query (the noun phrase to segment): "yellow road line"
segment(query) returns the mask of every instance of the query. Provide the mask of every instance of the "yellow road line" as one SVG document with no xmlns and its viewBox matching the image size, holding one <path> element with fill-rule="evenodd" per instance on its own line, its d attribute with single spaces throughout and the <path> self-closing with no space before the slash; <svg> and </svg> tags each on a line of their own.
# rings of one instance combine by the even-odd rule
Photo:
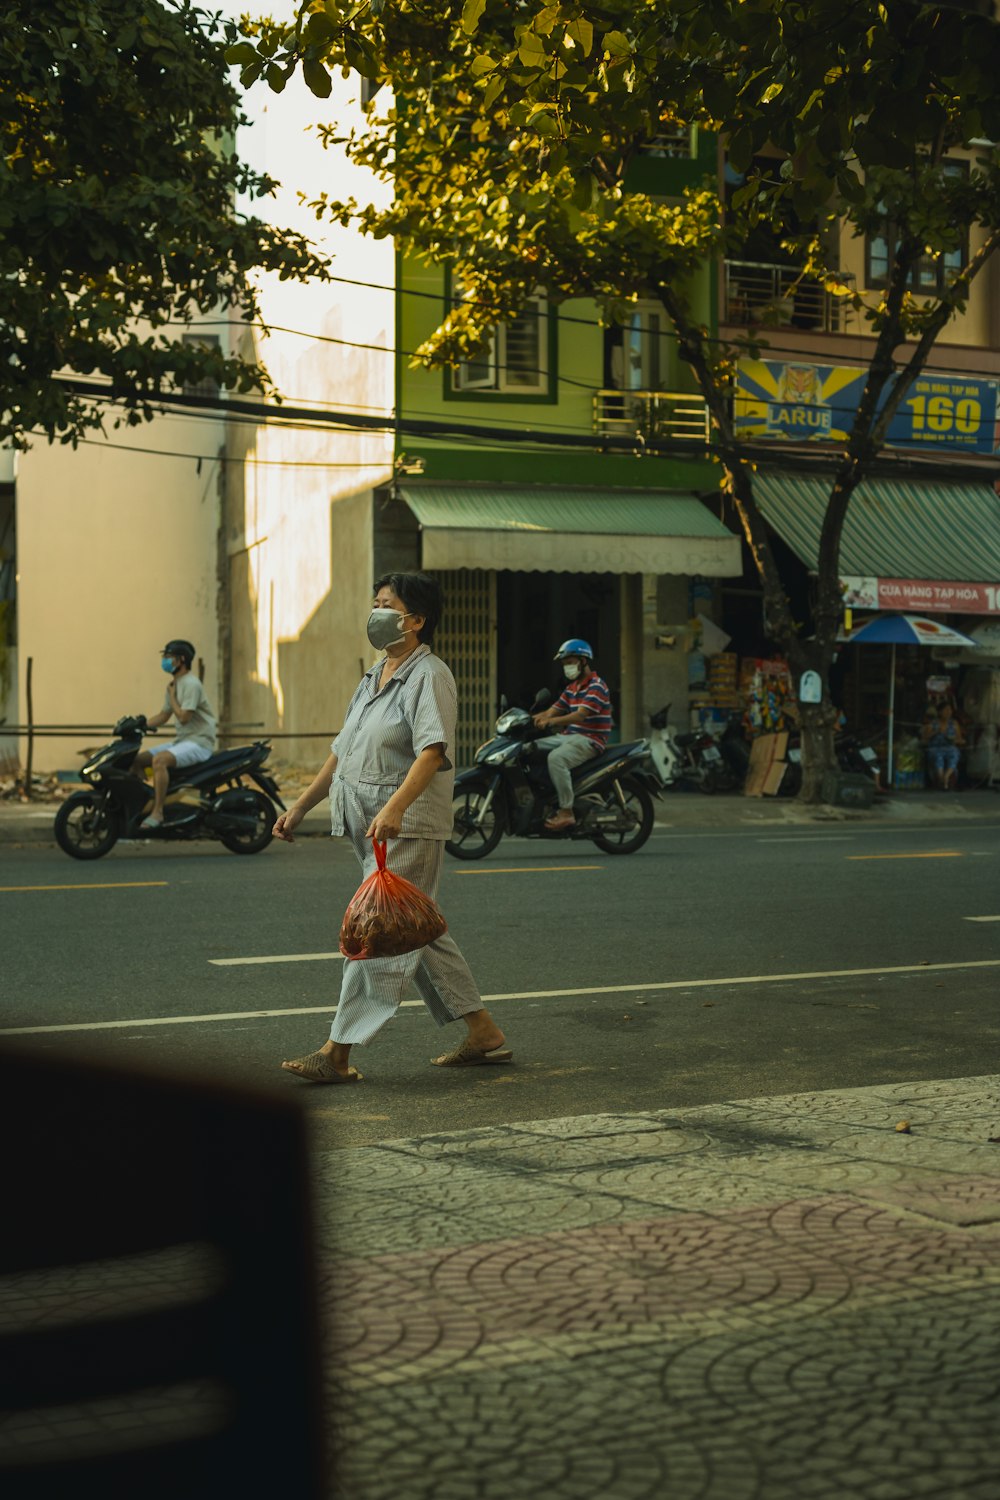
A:
<svg viewBox="0 0 1000 1500">
<path fill-rule="evenodd" d="M 164 887 L 168 885 L 168 881 L 138 881 L 134 882 L 117 882 L 11 886 L 0 886 L 0 892 L 25 892 L 106 889 L 146 887 Z"/>
<path fill-rule="evenodd" d="M 845 856 L 846 859 L 857 861 L 862 860 L 898 860 L 921 859 L 953 858 L 964 857 L 961 851 L 934 851 L 934 852 L 882 854 Z"/>
<path fill-rule="evenodd" d="M 492 867 L 484 869 L 455 871 L 450 873 L 457 875 L 484 875 L 504 873 L 545 873 L 554 872 L 563 873 L 567 872 L 600 870 L 605 867 L 598 865 L 561 865 L 546 867 Z"/>
</svg>

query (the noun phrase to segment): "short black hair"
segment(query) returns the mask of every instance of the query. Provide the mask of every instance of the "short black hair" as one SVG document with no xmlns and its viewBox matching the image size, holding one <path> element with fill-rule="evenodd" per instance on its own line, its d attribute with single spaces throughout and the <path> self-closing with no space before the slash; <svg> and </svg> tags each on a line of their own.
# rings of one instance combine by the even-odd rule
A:
<svg viewBox="0 0 1000 1500">
<path fill-rule="evenodd" d="M 443 613 L 443 597 L 441 587 L 437 579 L 424 572 L 410 573 L 391 573 L 383 575 L 374 582 L 373 590 L 376 595 L 382 587 L 389 587 L 410 612 L 421 615 L 425 622 L 417 636 L 422 644 L 432 645 L 434 633 Z"/>
</svg>

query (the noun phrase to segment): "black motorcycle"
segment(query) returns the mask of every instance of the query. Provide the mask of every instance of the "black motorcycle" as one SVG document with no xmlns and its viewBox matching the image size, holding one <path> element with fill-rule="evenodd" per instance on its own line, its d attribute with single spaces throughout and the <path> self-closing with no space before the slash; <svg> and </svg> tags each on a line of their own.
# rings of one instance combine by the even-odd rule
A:
<svg viewBox="0 0 1000 1500">
<path fill-rule="evenodd" d="M 141 746 L 146 727 L 145 716 L 123 717 L 113 728 L 114 739 L 90 756 L 80 775 L 93 788 L 70 795 L 55 817 L 55 838 L 64 852 L 77 859 L 88 860 L 104 857 L 121 838 L 140 838 L 158 842 L 198 839 L 216 839 L 235 854 L 255 854 L 268 846 L 279 808 L 284 809 L 277 784 L 264 766 L 271 748 L 267 741 L 217 753 L 192 767 L 171 770 L 163 824 L 158 829 L 139 828 L 152 806 L 153 790 L 151 783 L 132 774 L 130 768 Z M 244 777 L 255 783 L 258 791 L 247 785 Z"/>
<path fill-rule="evenodd" d="M 504 834 L 557 840 L 586 839 L 608 854 L 630 854 L 641 848 L 651 834 L 654 818 L 652 795 L 659 795 L 660 779 L 650 762 L 648 741 L 609 745 L 604 751 L 573 770 L 575 826 L 555 832 L 545 829 L 544 820 L 555 811 L 554 791 L 546 769 L 547 753 L 532 742 L 552 732 L 534 727 L 532 716 L 551 701 L 548 692 L 539 694 L 530 710 L 507 707 L 497 720 L 495 737 L 478 748 L 474 766 L 458 774 L 455 785 L 452 838 L 444 845 L 451 856 L 465 861 L 483 858 L 496 848 Z"/>
<path fill-rule="evenodd" d="M 706 729 L 675 733 L 668 720 L 670 704 L 649 717 L 653 733 L 650 747 L 652 760 L 664 787 L 690 785 L 705 794 L 732 791 L 743 785 L 750 755 L 738 723 L 731 723 L 718 739 Z"/>
<path fill-rule="evenodd" d="M 838 768 L 841 772 L 864 777 L 872 782 L 877 793 L 883 791 L 881 780 L 881 770 L 876 751 L 852 733 L 843 728 L 834 732 L 834 752 Z M 796 796 L 802 786 L 802 765 L 801 734 L 797 730 L 790 733 L 786 752 L 787 768 L 781 784 L 779 796 Z"/>
</svg>

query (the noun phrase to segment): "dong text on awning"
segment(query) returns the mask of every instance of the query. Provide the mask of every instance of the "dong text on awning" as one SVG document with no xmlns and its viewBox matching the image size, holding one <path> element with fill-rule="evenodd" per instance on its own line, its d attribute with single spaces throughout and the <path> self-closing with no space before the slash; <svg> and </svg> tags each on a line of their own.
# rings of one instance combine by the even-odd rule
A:
<svg viewBox="0 0 1000 1500">
<path fill-rule="evenodd" d="M 422 566 L 434 569 L 476 568 L 519 571 L 653 573 L 738 577 L 741 571 L 740 542 L 692 493 L 663 491 L 581 490 L 540 487 L 407 483 L 398 490 L 422 527 Z"/>
</svg>

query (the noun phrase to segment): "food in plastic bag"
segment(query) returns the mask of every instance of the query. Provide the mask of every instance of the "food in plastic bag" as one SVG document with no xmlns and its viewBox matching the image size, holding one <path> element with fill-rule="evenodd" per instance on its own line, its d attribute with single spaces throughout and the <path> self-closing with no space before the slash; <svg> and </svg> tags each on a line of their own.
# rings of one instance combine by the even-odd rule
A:
<svg viewBox="0 0 1000 1500">
<path fill-rule="evenodd" d="M 341 926 L 339 945 L 341 953 L 350 960 L 396 956 L 414 951 L 434 941 L 447 931 L 447 925 L 441 911 L 433 900 L 409 881 L 386 868 L 386 843 L 373 840 L 377 868 L 360 886 L 348 906 Z"/>
</svg>

